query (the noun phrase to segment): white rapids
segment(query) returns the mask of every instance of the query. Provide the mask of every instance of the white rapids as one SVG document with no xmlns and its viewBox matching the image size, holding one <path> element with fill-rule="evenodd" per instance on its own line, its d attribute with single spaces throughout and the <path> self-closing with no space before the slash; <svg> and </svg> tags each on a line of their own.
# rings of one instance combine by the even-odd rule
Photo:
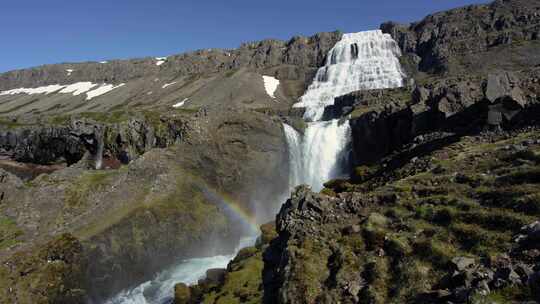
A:
<svg viewBox="0 0 540 304">
<path fill-rule="evenodd" d="M 329 51 L 325 66 L 319 69 L 312 84 L 294 107 L 305 108 L 304 118 L 308 123 L 303 135 L 289 125 L 284 125 L 284 130 L 289 150 L 289 161 L 290 167 L 289 184 L 291 188 L 303 184 L 310 186 L 315 192 L 322 189 L 323 183 L 346 173 L 348 153 L 351 139 L 349 121 L 340 122 L 337 120 L 321 121 L 326 107 L 334 104 L 334 98 L 356 91 L 363 90 L 393 88 L 403 86 L 404 77 L 399 60 L 401 53 L 400 48 L 390 35 L 384 34 L 379 30 L 348 34 L 344 34 L 341 40 Z"/>
<path fill-rule="evenodd" d="M 105 304 L 169 304 L 173 303 L 173 298 L 174 286 L 179 283 L 184 283 L 188 285 L 196 284 L 198 280 L 204 278 L 207 270 L 218 268 L 226 268 L 228 264 L 236 255 L 240 249 L 251 246 L 255 243 L 256 237 L 246 237 L 241 240 L 237 249 L 233 254 L 201 258 L 195 258 L 187 260 L 172 268 L 160 273 L 152 280 L 144 283 L 132 289 L 124 291 L 118 294 L 113 298 L 107 301 Z"/>
</svg>

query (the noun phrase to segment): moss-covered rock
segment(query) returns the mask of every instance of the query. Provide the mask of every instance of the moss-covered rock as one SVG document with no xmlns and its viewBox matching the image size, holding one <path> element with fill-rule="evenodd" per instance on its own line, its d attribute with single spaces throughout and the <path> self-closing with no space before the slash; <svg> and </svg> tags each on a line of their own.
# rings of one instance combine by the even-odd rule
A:
<svg viewBox="0 0 540 304">
<path fill-rule="evenodd" d="M 193 303 L 192 298 L 192 296 L 190 288 L 186 284 L 180 283 L 175 285 L 174 290 L 174 303 L 177 304 L 189 304 Z"/>
<path fill-rule="evenodd" d="M 81 243 L 74 237 L 66 234 L 59 237 L 43 246 L 18 253 L 3 261 L 0 267 L 0 303 L 19 303 L 23 304 L 48 303 L 78 304 L 87 302 L 87 293 L 84 288 L 87 260 Z"/>
</svg>

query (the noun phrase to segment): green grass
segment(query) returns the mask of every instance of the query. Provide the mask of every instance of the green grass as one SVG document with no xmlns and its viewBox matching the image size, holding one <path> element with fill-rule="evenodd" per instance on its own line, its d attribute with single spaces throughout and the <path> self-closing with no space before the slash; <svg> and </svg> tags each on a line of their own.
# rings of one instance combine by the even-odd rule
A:
<svg viewBox="0 0 540 304">
<path fill-rule="evenodd" d="M 65 198 L 65 202 L 68 207 L 80 207 L 86 205 L 89 197 L 91 194 L 100 190 L 100 188 L 105 187 L 111 181 L 113 177 L 117 175 L 119 171 L 115 170 L 104 170 L 102 171 L 87 171 L 82 174 L 71 186 L 66 189 Z"/>
<path fill-rule="evenodd" d="M 4 118 L 0 118 L 0 126 L 4 127 L 8 129 L 18 128 L 21 127 L 32 126 L 35 124 L 20 123 L 16 121 L 12 120 L 9 120 Z"/>
<path fill-rule="evenodd" d="M 232 269 L 226 276 L 224 284 L 216 291 L 210 293 L 205 296 L 202 302 L 204 304 L 255 304 L 262 303 L 262 296 L 263 292 L 261 284 L 262 284 L 262 273 L 264 265 L 262 258 L 262 252 L 259 252 L 254 255 L 244 260 L 232 264 Z"/>
<path fill-rule="evenodd" d="M 6 114 L 17 111 L 18 110 L 27 106 L 35 103 L 39 101 L 39 99 L 32 99 L 31 101 L 21 104 L 18 105 L 12 108 L 8 109 L 9 110 L 0 111 L 0 115 L 2 114 Z"/>
<path fill-rule="evenodd" d="M 3 249 L 19 243 L 18 238 L 24 233 L 17 226 L 15 221 L 4 216 L 0 216 L 0 249 Z"/>
</svg>

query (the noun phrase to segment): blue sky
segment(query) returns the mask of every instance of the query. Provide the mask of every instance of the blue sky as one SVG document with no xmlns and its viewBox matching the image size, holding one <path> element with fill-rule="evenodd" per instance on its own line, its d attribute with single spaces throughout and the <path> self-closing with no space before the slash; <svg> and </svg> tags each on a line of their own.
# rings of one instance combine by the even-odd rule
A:
<svg viewBox="0 0 540 304">
<path fill-rule="evenodd" d="M 152 56 L 164 56 L 202 48 L 235 48 L 242 42 L 272 38 L 287 39 L 295 35 L 310 35 L 317 32 L 339 30 L 351 32 L 377 28 L 383 22 L 388 20 L 407 22 L 418 20 L 429 13 L 469 4 L 488 2 L 483 0 L 409 0 L 332 0 L 274 0 L 268 1 L 244 0 L 87 0 L 3 0 L 0 6 L 0 72 L 50 63 L 71 62 Z"/>
</svg>

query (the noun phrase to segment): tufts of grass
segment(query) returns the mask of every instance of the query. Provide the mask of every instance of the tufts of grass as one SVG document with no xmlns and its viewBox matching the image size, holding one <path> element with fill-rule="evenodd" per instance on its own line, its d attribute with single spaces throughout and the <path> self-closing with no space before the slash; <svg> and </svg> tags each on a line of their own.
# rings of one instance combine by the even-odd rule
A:
<svg viewBox="0 0 540 304">
<path fill-rule="evenodd" d="M 111 180 L 119 171 L 113 170 L 108 170 L 106 171 L 88 171 L 82 174 L 70 187 L 66 189 L 65 196 L 65 202 L 68 207 L 76 207 L 83 206 L 86 204 L 89 197 L 92 193 L 106 186 Z"/>
<path fill-rule="evenodd" d="M 263 290 L 261 285 L 262 281 L 262 273 L 264 265 L 261 251 L 240 261 L 234 260 L 229 266 L 229 271 L 226 276 L 223 284 L 209 293 L 205 295 L 202 301 L 203 304 L 238 304 L 242 303 L 251 304 L 262 303 Z"/>
<path fill-rule="evenodd" d="M 15 221 L 6 217 L 0 216 L 0 250 L 14 245 L 20 242 L 18 239 L 23 233 L 17 226 Z"/>
</svg>

